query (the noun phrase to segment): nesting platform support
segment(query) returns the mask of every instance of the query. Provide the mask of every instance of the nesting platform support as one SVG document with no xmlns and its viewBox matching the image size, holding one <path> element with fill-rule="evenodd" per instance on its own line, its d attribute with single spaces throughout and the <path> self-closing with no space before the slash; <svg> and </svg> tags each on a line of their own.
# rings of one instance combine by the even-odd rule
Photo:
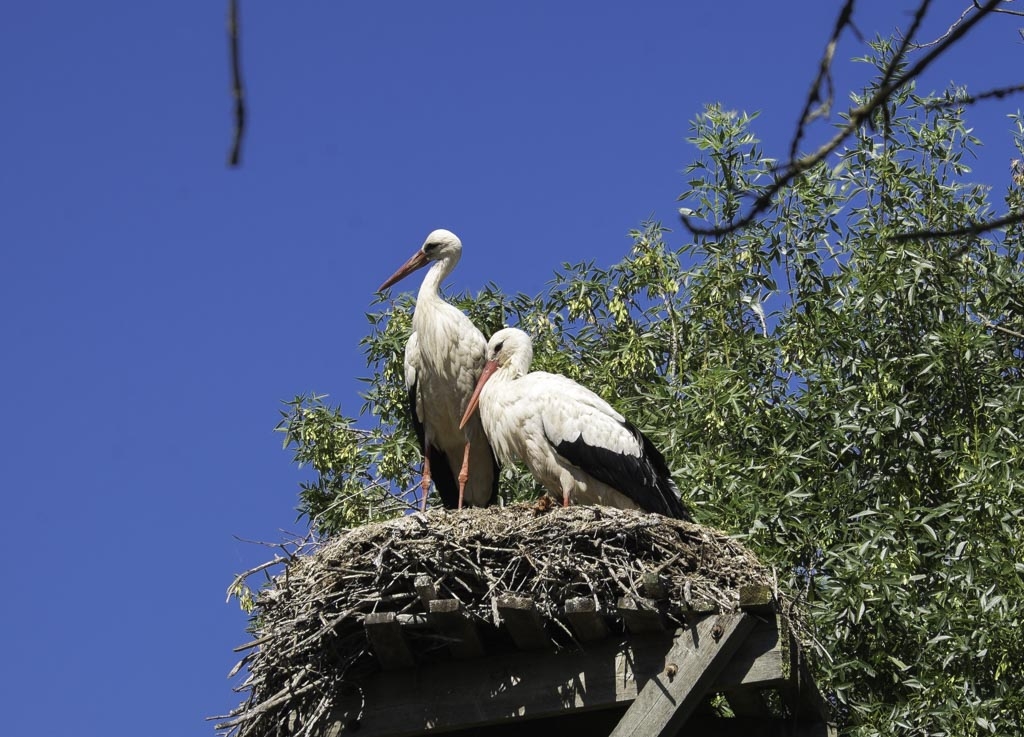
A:
<svg viewBox="0 0 1024 737">
<path fill-rule="evenodd" d="M 737 612 L 693 611 L 685 628 L 671 629 L 657 599 L 623 597 L 614 613 L 602 613 L 591 598 L 566 601 L 564 614 L 580 646 L 553 650 L 544 619 L 530 598 L 518 596 L 497 597 L 494 611 L 517 649 L 488 653 L 476 628 L 491 625 L 474 621 L 455 600 L 439 599 L 431 587 L 418 580 L 417 589 L 428 611 L 426 622 L 383 614 L 367 616 L 366 635 L 382 671 L 359 681 L 358 697 L 336 709 L 322 737 L 404 737 L 467 730 L 486 735 L 488 728 L 535 720 L 607 713 L 606 729 L 589 727 L 588 733 L 625 737 L 670 737 L 680 734 L 827 737 L 835 734 L 795 641 L 787 632 L 782 634 L 767 590 L 741 590 L 741 607 Z M 452 658 L 414 666 L 405 637 L 433 635 L 446 645 Z M 717 693 L 723 695 L 734 717 L 717 717 L 708 704 Z M 779 704 L 786 704 L 786 718 L 778 716 Z M 653 584 L 645 593 L 657 597 L 659 592 Z M 775 691 L 771 709 L 765 696 Z M 609 626 L 618 617 L 623 626 Z"/>
</svg>

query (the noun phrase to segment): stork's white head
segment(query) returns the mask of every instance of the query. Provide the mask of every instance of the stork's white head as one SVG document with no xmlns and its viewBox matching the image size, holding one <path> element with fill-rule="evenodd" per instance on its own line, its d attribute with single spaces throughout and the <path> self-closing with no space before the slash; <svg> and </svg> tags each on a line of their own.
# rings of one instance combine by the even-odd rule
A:
<svg viewBox="0 0 1024 737">
<path fill-rule="evenodd" d="M 533 355 L 532 340 L 528 334 L 518 328 L 505 328 L 496 332 L 488 342 L 486 355 L 488 362 L 494 362 L 497 368 L 511 368 L 513 378 L 527 374 L 532 361 Z"/>
<path fill-rule="evenodd" d="M 495 333 L 488 342 L 486 354 L 487 359 L 459 426 L 464 427 L 478 406 L 481 394 L 486 383 L 501 369 L 506 378 L 515 379 L 528 373 L 533 357 L 532 339 L 524 331 L 514 328 L 505 328 Z"/>
<path fill-rule="evenodd" d="M 427 237 L 420 249 L 427 259 L 433 261 L 453 257 L 457 259 L 461 254 L 462 244 L 459 238 L 453 233 L 445 229 L 439 229 L 432 231 Z"/>
<path fill-rule="evenodd" d="M 461 257 L 462 244 L 459 238 L 452 232 L 444 229 L 436 229 L 429 234 L 421 247 L 390 277 L 379 287 L 378 291 L 386 289 L 410 274 L 432 262 L 439 261 L 445 261 L 444 274 L 448 274 Z"/>
</svg>

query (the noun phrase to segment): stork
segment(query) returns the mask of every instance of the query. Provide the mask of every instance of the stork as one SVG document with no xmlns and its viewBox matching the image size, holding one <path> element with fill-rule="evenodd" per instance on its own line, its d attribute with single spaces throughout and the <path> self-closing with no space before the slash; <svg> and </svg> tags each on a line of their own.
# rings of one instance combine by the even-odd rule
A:
<svg viewBox="0 0 1024 737">
<path fill-rule="evenodd" d="M 469 423 L 477 406 L 484 430 L 501 462 L 522 460 L 548 493 L 568 506 L 571 498 L 578 503 L 600 504 L 621 508 L 636 508 L 682 519 L 691 519 L 680 498 L 663 456 L 647 437 L 598 395 L 563 375 L 529 371 L 533 356 L 532 339 L 520 329 L 506 328 L 495 333 L 487 344 L 487 360 L 461 422 Z"/>
<path fill-rule="evenodd" d="M 479 421 L 459 424 L 485 360 L 486 339 L 465 314 L 442 299 L 438 288 L 461 258 L 462 244 L 456 235 L 440 228 L 430 233 L 423 244 L 378 290 L 384 290 L 420 268 L 432 263 L 420 287 L 412 320 L 413 333 L 406 344 L 404 366 L 410 412 L 424 458 L 423 463 L 421 509 L 425 509 L 427 497 L 432 479 L 446 509 L 464 505 L 485 506 L 497 502 L 498 465 Z"/>
</svg>

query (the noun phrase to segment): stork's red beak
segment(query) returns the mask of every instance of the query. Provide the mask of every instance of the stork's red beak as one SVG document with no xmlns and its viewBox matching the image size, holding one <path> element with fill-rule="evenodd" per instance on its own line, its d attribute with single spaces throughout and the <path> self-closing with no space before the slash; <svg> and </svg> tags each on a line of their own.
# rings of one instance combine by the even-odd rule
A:
<svg viewBox="0 0 1024 737">
<path fill-rule="evenodd" d="M 485 384 L 495 372 L 498 367 L 497 360 L 490 360 L 485 365 L 470 399 L 465 412 L 460 423 L 460 429 L 464 428 L 467 423 L 478 406 L 480 395 Z"/>
<path fill-rule="evenodd" d="M 379 287 L 377 291 L 382 291 L 391 286 L 410 274 L 426 265 L 430 261 L 422 250 L 417 250 L 412 257 L 407 260 L 400 268 Z"/>
</svg>

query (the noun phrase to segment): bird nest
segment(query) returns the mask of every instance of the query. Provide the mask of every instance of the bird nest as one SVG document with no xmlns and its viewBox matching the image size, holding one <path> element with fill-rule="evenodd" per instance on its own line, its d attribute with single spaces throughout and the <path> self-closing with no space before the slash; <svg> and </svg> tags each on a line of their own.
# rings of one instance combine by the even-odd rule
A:
<svg viewBox="0 0 1024 737">
<path fill-rule="evenodd" d="M 247 668 L 248 676 L 237 689 L 248 697 L 216 726 L 223 734 L 238 737 L 314 734 L 340 692 L 358 685 L 359 679 L 380 668 L 364 628 L 368 614 L 389 611 L 410 625 L 427 618 L 423 589 L 426 585 L 438 599 L 455 599 L 483 636 L 488 652 L 512 645 L 499 623 L 498 600 L 509 595 L 529 598 L 541 616 L 552 648 L 581 647 L 566 619 L 565 606 L 569 600 L 592 599 L 598 612 L 605 613 L 613 633 L 623 631 L 623 624 L 612 616 L 623 600 L 657 603 L 659 613 L 670 627 L 684 627 L 695 611 L 734 611 L 740 606 L 740 589 L 775 593 L 771 573 L 745 547 L 720 532 L 689 522 L 638 511 L 586 506 L 542 510 L 528 505 L 468 510 L 457 512 L 440 509 L 356 528 L 278 559 L 283 569 L 254 596 L 250 629 L 255 639 L 236 650 L 247 653 L 231 674 Z M 428 630 L 410 627 L 409 647 L 418 663 L 447 657 L 446 643 Z"/>
</svg>

